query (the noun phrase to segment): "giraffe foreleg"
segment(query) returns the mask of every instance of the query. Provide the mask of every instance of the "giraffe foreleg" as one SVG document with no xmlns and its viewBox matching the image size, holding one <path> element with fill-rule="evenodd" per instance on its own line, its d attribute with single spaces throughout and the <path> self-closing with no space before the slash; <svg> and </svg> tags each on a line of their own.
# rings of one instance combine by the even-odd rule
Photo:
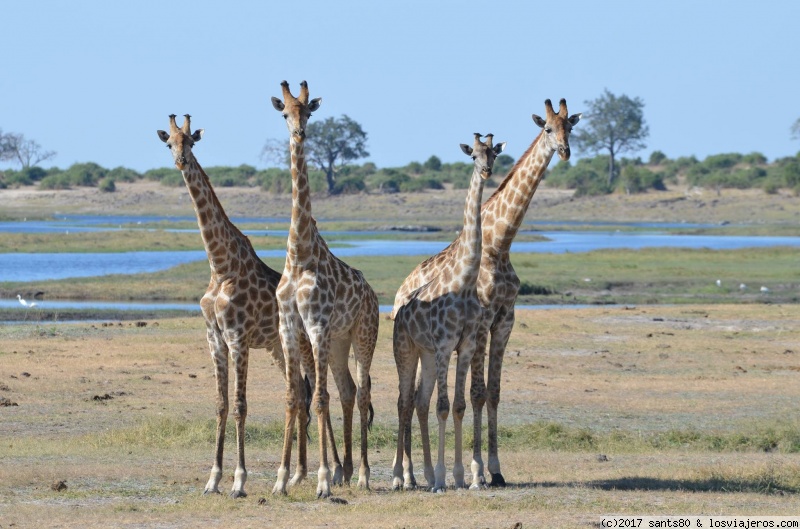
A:
<svg viewBox="0 0 800 529">
<path fill-rule="evenodd" d="M 456 488 L 465 488 L 463 457 L 463 420 L 466 408 L 465 393 L 466 377 L 469 370 L 472 357 L 475 350 L 475 340 L 474 331 L 465 337 L 462 347 L 457 352 L 457 363 L 454 390 L 453 413 L 455 444 L 455 453 L 453 469 L 454 484 Z"/>
<path fill-rule="evenodd" d="M 247 407 L 246 392 L 248 365 L 248 347 L 241 344 L 241 340 L 229 344 L 230 358 L 235 369 L 234 376 L 234 391 L 235 397 L 233 409 L 237 438 L 237 465 L 234 475 L 234 481 L 230 495 L 233 499 L 247 496 L 244 488 L 247 478 L 247 473 L 245 463 L 245 426 L 247 414 Z"/>
<path fill-rule="evenodd" d="M 289 479 L 289 464 L 290 466 L 295 423 L 300 409 L 304 404 L 304 395 L 301 388 L 299 361 L 299 352 L 298 333 L 302 333 L 302 326 L 297 324 L 296 320 L 282 311 L 280 322 L 280 334 L 282 347 L 284 354 L 286 369 L 285 375 L 286 395 L 284 434 L 281 462 L 277 474 L 276 484 L 273 488 L 273 494 L 287 494 L 287 487 Z"/>
<path fill-rule="evenodd" d="M 448 395 L 447 379 L 449 362 L 451 354 L 451 349 L 437 351 L 435 356 L 437 387 L 437 400 L 436 411 L 438 422 L 438 443 L 437 460 L 434 470 L 434 475 L 435 481 L 431 492 L 444 492 L 446 488 L 445 442 L 446 426 L 450 410 L 450 403 Z"/>
<path fill-rule="evenodd" d="M 228 351 L 227 346 L 218 335 L 209 329 L 207 333 L 207 338 L 215 372 L 216 390 L 216 421 L 215 454 L 209 479 L 204 489 L 204 494 L 214 493 L 220 494 L 219 486 L 222 476 L 222 469 L 225 434 L 228 411 Z"/>
<path fill-rule="evenodd" d="M 374 411 L 371 401 L 371 379 L 369 374 L 377 340 L 379 324 L 379 310 L 377 298 L 370 289 L 369 301 L 363 305 L 361 318 L 354 333 L 353 348 L 356 367 L 356 403 L 359 409 L 361 438 L 360 443 L 361 455 L 358 484 L 358 488 L 369 489 L 370 470 L 368 456 L 368 436 L 374 416 Z"/>
<path fill-rule="evenodd" d="M 317 498 L 328 498 L 331 494 L 331 474 L 328 461 L 326 428 L 329 420 L 329 408 L 330 398 L 327 388 L 328 365 L 331 348 L 330 331 L 326 322 L 317 322 L 316 324 L 307 326 L 308 335 L 314 352 L 316 374 L 317 374 L 313 402 L 318 419 L 318 430 L 320 465 L 318 473 Z"/>
<path fill-rule="evenodd" d="M 422 351 L 418 365 L 416 377 L 415 407 L 420 428 L 420 435 L 423 451 L 423 468 L 428 488 L 433 490 L 435 483 L 435 474 L 432 459 L 429 428 L 429 411 L 431 399 L 436 382 L 436 363 L 433 353 Z M 408 448 L 410 452 L 410 443 Z"/>
<path fill-rule="evenodd" d="M 498 451 L 498 408 L 500 400 L 501 373 L 504 355 L 508 340 L 510 336 L 514 321 L 513 308 L 506 316 L 493 330 L 490 342 L 487 393 L 488 441 L 488 469 L 492 479 L 490 486 L 495 487 L 506 487 L 506 482 L 501 472 Z"/>
<path fill-rule="evenodd" d="M 486 391 L 484 371 L 488 331 L 485 325 L 481 325 L 477 334 L 475 344 L 475 350 L 470 364 L 471 372 L 471 378 L 470 395 L 473 414 L 473 456 L 471 464 L 472 482 L 470 486 L 470 490 L 478 490 L 487 486 L 484 474 L 484 465 L 482 457 L 482 414 L 486 399 Z"/>
</svg>

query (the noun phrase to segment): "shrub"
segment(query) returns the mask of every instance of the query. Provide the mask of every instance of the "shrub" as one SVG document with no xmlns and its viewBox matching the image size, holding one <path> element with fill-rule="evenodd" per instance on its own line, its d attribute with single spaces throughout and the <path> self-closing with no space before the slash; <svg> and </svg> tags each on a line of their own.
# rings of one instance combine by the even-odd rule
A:
<svg viewBox="0 0 800 529">
<path fill-rule="evenodd" d="M 437 172 L 442 169 L 442 163 L 440 159 L 436 156 L 432 155 L 423 165 L 426 170 Z"/>
<path fill-rule="evenodd" d="M 87 163 L 76 163 L 69 167 L 64 173 L 67 177 L 72 185 L 91 187 L 96 186 L 99 181 L 106 176 L 108 170 L 91 161 Z"/>
<path fill-rule="evenodd" d="M 116 192 L 115 180 L 110 177 L 105 177 L 99 182 L 98 187 L 100 191 L 105 192 Z"/>
<path fill-rule="evenodd" d="M 667 160 L 667 156 L 662 152 L 657 150 L 652 152 L 647 163 L 652 166 L 660 165 Z"/>
<path fill-rule="evenodd" d="M 69 176 L 64 173 L 50 174 L 39 182 L 39 188 L 49 190 L 69 189 L 71 188 Z"/>
<path fill-rule="evenodd" d="M 332 195 L 345 194 L 354 194 L 365 190 L 366 184 L 362 178 L 358 176 L 351 176 L 349 177 L 341 178 L 337 180 L 331 193 Z"/>
<path fill-rule="evenodd" d="M 141 179 L 142 175 L 134 170 L 120 166 L 113 169 L 108 172 L 107 177 L 113 179 L 114 181 L 127 182 L 133 182 Z"/>
</svg>

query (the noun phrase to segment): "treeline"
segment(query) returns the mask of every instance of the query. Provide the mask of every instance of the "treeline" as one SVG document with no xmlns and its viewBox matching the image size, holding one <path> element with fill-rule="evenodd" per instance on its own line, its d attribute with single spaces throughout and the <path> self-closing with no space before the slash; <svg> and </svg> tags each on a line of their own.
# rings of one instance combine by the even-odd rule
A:
<svg viewBox="0 0 800 529">
<path fill-rule="evenodd" d="M 800 195 L 800 155 L 778 159 L 771 163 L 761 153 L 741 154 L 736 153 L 712 155 L 701 161 L 692 156 L 669 159 L 662 152 L 654 151 L 646 163 L 639 158 L 618 160 L 616 173 L 609 182 L 608 156 L 583 158 L 574 163 L 560 162 L 552 165 L 546 177 L 549 186 L 576 190 L 576 196 L 589 196 L 619 192 L 632 194 L 665 189 L 680 182 L 693 186 L 719 190 L 727 188 L 745 189 L 753 187 L 772 194 L 783 188 Z M 412 162 L 402 167 L 378 168 L 372 163 L 342 166 L 337 172 L 333 194 L 369 192 L 411 192 L 429 189 L 443 189 L 446 183 L 455 188 L 467 188 L 472 171 L 472 164 L 463 162 L 443 163 L 435 155 L 423 163 Z M 66 169 L 32 167 L 20 170 L 6 170 L 0 173 L 0 188 L 30 186 L 51 190 L 79 187 L 96 187 L 105 192 L 114 192 L 117 183 L 144 180 L 157 181 L 166 186 L 184 186 L 181 172 L 174 168 L 158 168 L 141 173 L 124 167 L 107 169 L 91 162 L 75 164 Z M 289 193 L 291 189 L 291 173 L 288 169 L 271 168 L 263 170 L 244 164 L 237 167 L 220 166 L 204 168 L 215 187 L 241 186 L 258 188 L 273 193 Z M 493 179 L 487 185 L 497 185 L 513 166 L 514 159 L 506 154 L 496 159 Z M 309 180 L 313 192 L 322 193 L 328 191 L 325 172 L 310 169 Z"/>
<path fill-rule="evenodd" d="M 547 177 L 548 184 L 554 187 L 574 189 L 576 196 L 588 196 L 622 192 L 630 194 L 641 193 L 651 190 L 665 190 L 668 185 L 683 182 L 687 185 L 711 189 L 762 189 L 768 193 L 776 193 L 781 189 L 789 189 L 800 196 L 800 153 L 793 157 L 785 157 L 768 164 L 766 157 L 759 153 L 744 154 L 735 153 L 712 155 L 701 161 L 694 157 L 682 157 L 672 160 L 659 151 L 654 151 L 645 163 L 640 158 L 632 159 L 621 158 L 618 162 L 617 174 L 609 181 L 608 173 L 609 157 L 602 155 L 578 160 L 575 164 L 561 162 L 552 167 Z"/>
</svg>

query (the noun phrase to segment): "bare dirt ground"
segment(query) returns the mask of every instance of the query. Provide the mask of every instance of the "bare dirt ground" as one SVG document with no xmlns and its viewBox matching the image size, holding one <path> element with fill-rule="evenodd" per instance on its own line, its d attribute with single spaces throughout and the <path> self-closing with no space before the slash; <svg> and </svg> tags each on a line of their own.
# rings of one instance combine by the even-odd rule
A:
<svg viewBox="0 0 800 529">
<path fill-rule="evenodd" d="M 800 199 L 788 192 L 769 195 L 760 190 L 724 190 L 719 194 L 714 191 L 675 186 L 666 191 L 627 196 L 618 194 L 591 198 L 572 198 L 572 191 L 547 188 L 546 181 L 536 193 L 527 216 L 527 220 L 626 221 L 646 221 L 661 222 L 775 224 L 800 223 Z M 120 183 L 115 193 L 104 193 L 95 188 L 77 188 L 61 191 L 41 191 L 31 188 L 0 190 L 0 212 L 13 219 L 57 213 L 112 215 L 125 214 L 193 216 L 190 199 L 184 187 L 169 188 L 153 182 L 137 182 L 132 184 Z M 332 196 L 320 195 L 313 198 L 314 215 L 321 221 L 346 220 L 369 220 L 375 223 L 374 227 L 392 223 L 451 222 L 456 228 L 462 218 L 465 190 L 433 190 L 421 193 L 368 194 Z M 291 206 L 291 195 L 276 195 L 253 188 L 216 188 L 218 195 L 229 216 L 270 217 L 289 218 Z M 492 193 L 493 189 L 487 189 L 486 198 Z"/>
<path fill-rule="evenodd" d="M 283 498 L 270 495 L 280 455 L 276 442 L 247 441 L 247 499 L 201 495 L 212 461 L 213 443 L 208 431 L 200 442 L 188 442 L 185 429 L 214 419 L 214 379 L 200 317 L 107 325 L 97 323 L 0 326 L 0 505 L 0 527 L 362 527 L 384 528 L 431 527 L 597 527 L 603 514 L 666 515 L 693 514 L 744 515 L 796 515 L 800 510 L 800 455 L 778 443 L 767 451 L 698 449 L 693 447 L 639 448 L 612 443 L 594 449 L 512 446 L 501 438 L 500 459 L 509 488 L 479 491 L 391 493 L 392 443 L 371 447 L 372 492 L 335 488 L 336 502 L 315 499 L 316 444 L 309 445 L 309 478 Z M 611 438 L 615 432 L 644 439 L 673 430 L 748 436 L 771 429 L 797 428 L 797 404 L 800 400 L 800 310 L 796 305 L 715 305 L 684 307 L 609 307 L 520 311 L 504 365 L 500 425 L 513 431 L 541 420 Z M 250 361 L 248 425 L 262 427 L 282 421 L 284 386 L 279 374 L 263 350 L 255 350 Z M 396 428 L 396 372 L 391 351 L 391 323 L 383 319 L 372 372 L 377 435 Z M 229 435 L 226 446 L 223 486 L 230 488 L 234 464 L 234 440 Z M 414 452 L 417 479 L 424 483 L 420 452 Z M 333 417 L 341 417 L 335 388 L 331 388 Z M 453 455 L 450 448 L 446 453 L 449 484 Z M 471 424 L 469 405 L 465 424 Z"/>
</svg>

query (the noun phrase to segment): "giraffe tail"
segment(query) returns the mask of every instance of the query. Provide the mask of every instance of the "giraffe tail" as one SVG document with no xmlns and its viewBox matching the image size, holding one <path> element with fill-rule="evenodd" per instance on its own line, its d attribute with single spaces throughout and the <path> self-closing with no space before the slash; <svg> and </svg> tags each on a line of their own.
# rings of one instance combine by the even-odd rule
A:
<svg viewBox="0 0 800 529">
<path fill-rule="evenodd" d="M 309 427 L 311 422 L 311 415 L 310 411 L 311 407 L 313 390 L 312 389 L 308 375 L 306 374 L 304 378 L 305 394 L 305 405 L 307 420 L 306 428 L 308 441 L 311 439 Z"/>
<path fill-rule="evenodd" d="M 372 404 L 370 401 L 369 407 L 368 430 L 371 431 L 372 423 L 373 425 L 374 413 L 374 409 Z M 371 381 L 371 376 L 368 375 L 367 380 L 367 384 L 369 389 L 371 390 Z"/>
</svg>

